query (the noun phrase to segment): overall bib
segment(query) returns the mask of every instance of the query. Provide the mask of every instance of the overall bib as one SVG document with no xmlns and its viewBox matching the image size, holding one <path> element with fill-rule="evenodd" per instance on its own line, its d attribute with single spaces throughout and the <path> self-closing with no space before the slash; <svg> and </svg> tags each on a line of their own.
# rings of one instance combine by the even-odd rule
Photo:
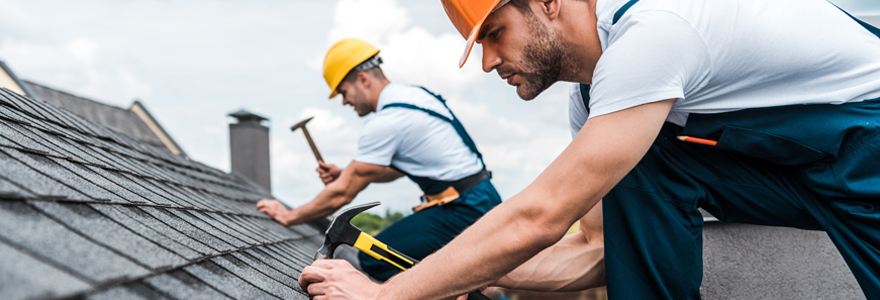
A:
<svg viewBox="0 0 880 300">
<path fill-rule="evenodd" d="M 441 248 L 492 208 L 501 203 L 501 198 L 486 175 L 480 176 L 487 173 L 484 163 L 483 171 L 459 181 L 465 181 L 472 178 L 485 178 L 471 185 L 465 190 L 459 191 L 459 198 L 446 204 L 423 209 L 396 222 L 376 235 L 377 239 L 413 258 L 420 260 Z M 439 118 L 451 124 L 467 147 L 482 161 L 482 156 L 460 122 L 448 107 L 442 97 L 422 88 L 426 92 L 432 95 L 446 107 L 452 117 L 451 119 L 434 111 L 406 103 L 391 103 L 382 108 L 400 108 L 422 111 L 433 117 Z M 384 281 L 398 273 L 399 269 L 361 252 L 357 254 L 362 270 L 374 278 Z M 456 186 L 458 182 L 441 181 L 412 175 L 395 168 L 415 182 L 426 195 L 438 194 L 452 186 Z"/>
<path fill-rule="evenodd" d="M 700 299 L 699 290 L 702 278 L 702 237 L 703 217 L 697 208 L 703 208 L 722 221 L 825 231 L 842 255 L 868 299 L 880 299 L 880 149 L 880 99 L 837 105 L 799 105 L 749 109 L 717 114 L 690 114 L 684 128 L 670 123 L 665 124 L 652 146 L 640 162 L 603 200 L 606 278 L 609 299 Z M 717 140 L 715 147 L 679 141 L 677 135 L 682 135 Z M 632 0 L 614 15 L 615 22 L 638 0 Z M 862 25 L 880 38 L 880 30 L 856 19 Z"/>
</svg>

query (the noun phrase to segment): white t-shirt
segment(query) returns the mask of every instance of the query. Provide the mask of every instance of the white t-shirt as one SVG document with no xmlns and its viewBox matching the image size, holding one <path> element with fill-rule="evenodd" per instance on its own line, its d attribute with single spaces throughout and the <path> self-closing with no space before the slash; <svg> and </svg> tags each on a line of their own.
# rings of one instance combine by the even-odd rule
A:
<svg viewBox="0 0 880 300">
<path fill-rule="evenodd" d="M 677 99 L 667 120 L 683 126 L 689 113 L 720 113 L 743 109 L 798 104 L 841 104 L 880 97 L 880 40 L 840 10 L 825 0 L 643 0 L 635 4 L 612 26 L 613 14 L 629 0 L 597 0 L 598 33 L 603 52 L 593 73 L 589 118 L 602 115 L 647 103 L 669 99 Z M 585 110 L 572 115 L 572 122 L 581 121 L 586 114 Z M 573 109 L 581 98 L 571 97 Z"/>
<path fill-rule="evenodd" d="M 377 105 L 377 111 L 366 120 L 360 135 L 355 161 L 385 166 L 393 166 L 411 175 L 444 181 L 455 181 L 474 174 L 482 170 L 483 166 L 478 157 L 466 145 L 450 123 L 422 111 L 407 108 L 393 107 L 382 109 L 386 105 L 392 103 L 406 103 L 434 111 L 451 119 L 449 111 L 440 101 L 420 88 L 392 83 L 384 88 L 380 94 Z"/>
</svg>

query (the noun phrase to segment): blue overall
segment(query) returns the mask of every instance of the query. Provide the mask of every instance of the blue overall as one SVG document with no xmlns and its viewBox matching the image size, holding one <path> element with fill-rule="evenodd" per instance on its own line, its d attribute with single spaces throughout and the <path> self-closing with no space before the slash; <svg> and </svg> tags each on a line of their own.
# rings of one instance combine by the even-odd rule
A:
<svg viewBox="0 0 880 300">
<path fill-rule="evenodd" d="M 667 122 L 643 159 L 604 199 L 603 203 L 607 291 L 610 299 L 700 299 L 699 289 L 702 277 L 702 235 L 703 219 L 697 208 L 701 207 L 722 221 L 825 231 L 842 255 L 868 299 L 880 299 L 880 163 L 880 99 L 837 105 L 799 105 L 750 109 L 718 114 L 690 114 L 684 128 Z M 678 134 L 718 140 L 716 147 L 683 142 L 676 139 Z M 638 0 L 633 0 L 615 14 L 615 21 Z M 860 21 L 859 23 L 880 38 L 880 30 Z M 582 85 L 582 92 L 590 87 Z"/>
<path fill-rule="evenodd" d="M 420 260 L 441 248 L 492 208 L 501 203 L 501 198 L 488 178 L 462 193 L 459 198 L 447 204 L 425 209 L 399 220 L 378 234 L 376 238 L 391 247 L 409 256 Z M 406 103 L 392 103 L 385 105 L 382 109 L 401 108 L 421 111 L 450 123 L 459 135 L 466 146 L 482 161 L 482 156 L 460 122 L 448 107 L 442 97 L 422 88 L 426 92 L 432 95 L 446 107 L 452 117 L 451 119 L 434 111 Z M 399 269 L 361 252 L 358 256 L 362 269 L 372 277 L 384 281 L 398 273 Z M 452 182 L 440 181 L 404 173 L 427 195 L 437 194 L 452 186 Z"/>
</svg>

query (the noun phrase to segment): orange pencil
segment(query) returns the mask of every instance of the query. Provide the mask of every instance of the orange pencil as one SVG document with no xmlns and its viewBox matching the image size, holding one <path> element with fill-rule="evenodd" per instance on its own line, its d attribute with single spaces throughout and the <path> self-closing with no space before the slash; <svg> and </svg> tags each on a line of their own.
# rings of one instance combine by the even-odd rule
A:
<svg viewBox="0 0 880 300">
<path fill-rule="evenodd" d="M 711 146 L 715 146 L 717 143 L 717 141 L 705 139 L 686 136 L 677 136 L 678 139 L 685 142 L 688 142 L 700 144 Z"/>
</svg>

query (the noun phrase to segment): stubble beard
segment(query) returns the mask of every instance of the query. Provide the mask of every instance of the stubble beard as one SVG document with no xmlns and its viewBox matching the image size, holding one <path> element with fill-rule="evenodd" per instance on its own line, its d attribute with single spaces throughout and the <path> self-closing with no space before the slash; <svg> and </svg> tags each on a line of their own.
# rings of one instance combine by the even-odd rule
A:
<svg viewBox="0 0 880 300">
<path fill-rule="evenodd" d="M 367 101 L 367 92 L 357 88 L 355 88 L 357 100 L 358 99 L 360 100 L 354 103 L 355 109 L 360 118 L 366 116 L 375 110 L 371 102 Z"/>
<path fill-rule="evenodd" d="M 529 23 L 534 39 L 524 47 L 522 65 L 522 71 L 516 73 L 524 79 L 524 83 L 517 87 L 517 93 L 520 98 L 527 101 L 532 100 L 559 80 L 570 60 L 568 53 L 569 47 L 559 35 L 558 32 L 552 30 L 532 16 L 529 21 Z"/>
</svg>

